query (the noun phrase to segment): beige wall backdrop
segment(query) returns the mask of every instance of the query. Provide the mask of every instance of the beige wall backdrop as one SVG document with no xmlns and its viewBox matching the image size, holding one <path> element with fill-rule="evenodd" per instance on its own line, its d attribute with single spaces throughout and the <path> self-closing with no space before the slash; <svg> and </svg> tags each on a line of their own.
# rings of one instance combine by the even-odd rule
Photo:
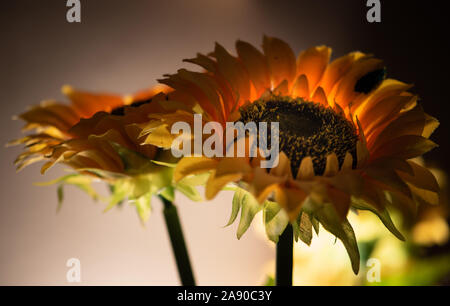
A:
<svg viewBox="0 0 450 306">
<path fill-rule="evenodd" d="M 244 1 L 182 0 L 152 1 L 82 0 L 82 24 L 68 24 L 66 17 L 66 0 L 17 0 L 2 3 L 1 16 L 0 140 L 1 144 L 20 136 L 21 122 L 11 120 L 12 116 L 24 110 L 27 106 L 48 98 L 63 99 L 59 88 L 66 83 L 82 89 L 129 93 L 153 84 L 165 73 L 171 73 L 182 67 L 191 67 L 180 60 L 195 56 L 196 52 L 210 52 L 217 40 L 232 52 L 235 40 L 242 39 L 260 46 L 263 34 L 279 37 L 289 42 L 296 52 L 312 45 L 325 44 L 334 47 L 334 52 L 339 55 L 354 49 L 363 49 L 373 43 L 365 31 L 365 1 Z M 95 203 L 80 191 L 70 187 L 66 188 L 64 207 L 56 214 L 56 187 L 34 187 L 33 182 L 47 181 L 64 173 L 62 168 L 54 168 L 44 177 L 39 174 L 39 165 L 34 165 L 17 174 L 12 163 L 21 148 L 1 148 L 0 259 L 0 285 L 66 285 L 67 259 L 74 257 L 81 260 L 82 285 L 129 285 L 176 285 L 178 281 L 175 265 L 163 220 L 161 203 L 155 198 L 153 215 L 145 228 L 140 225 L 134 209 L 129 206 L 103 213 L 104 203 Z M 179 195 L 177 202 L 197 279 L 200 285 L 250 285 L 261 284 L 264 278 L 263 265 L 274 257 L 274 249 L 252 229 L 239 242 L 235 236 L 236 227 L 223 228 L 230 214 L 232 194 L 224 192 L 214 202 L 194 203 Z"/>
</svg>

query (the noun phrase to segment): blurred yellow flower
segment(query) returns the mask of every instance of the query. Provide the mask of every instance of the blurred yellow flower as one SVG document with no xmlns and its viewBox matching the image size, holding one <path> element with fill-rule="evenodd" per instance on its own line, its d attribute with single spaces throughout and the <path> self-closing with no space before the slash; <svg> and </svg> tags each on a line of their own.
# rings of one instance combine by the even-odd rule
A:
<svg viewBox="0 0 450 306">
<path fill-rule="evenodd" d="M 63 91 L 71 101 L 71 105 L 55 102 L 45 102 L 18 116 L 27 123 L 24 130 L 34 132 L 20 139 L 11 142 L 10 144 L 24 144 L 27 148 L 16 160 L 18 170 L 37 161 L 46 161 L 40 172 L 45 173 L 49 168 L 58 163 L 71 166 L 76 172 L 40 185 L 59 184 L 58 193 L 60 205 L 62 200 L 62 185 L 67 184 L 77 185 L 95 199 L 99 197 L 91 185 L 92 181 L 100 179 L 109 184 L 112 194 L 108 201 L 107 210 L 127 199 L 135 205 L 142 222 L 148 219 L 151 209 L 150 201 L 153 194 L 161 193 L 173 201 L 173 188 L 178 189 L 193 200 L 201 199 L 193 185 L 182 182 L 172 183 L 173 168 L 176 160 L 170 153 L 150 144 L 142 144 L 140 124 L 147 121 L 150 114 L 156 112 L 161 113 L 164 109 L 160 102 L 166 101 L 166 93 L 171 90 L 162 85 L 127 96 L 81 92 L 67 86 L 63 87 Z"/>
</svg>

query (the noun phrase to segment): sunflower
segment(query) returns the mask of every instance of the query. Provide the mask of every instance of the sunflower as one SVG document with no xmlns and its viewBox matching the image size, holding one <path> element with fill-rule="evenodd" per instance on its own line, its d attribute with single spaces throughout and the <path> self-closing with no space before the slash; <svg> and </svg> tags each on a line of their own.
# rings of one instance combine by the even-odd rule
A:
<svg viewBox="0 0 450 306">
<path fill-rule="evenodd" d="M 62 201 L 62 186 L 70 183 L 81 188 L 96 199 L 99 197 L 90 184 L 94 181 L 100 179 L 108 184 L 112 192 L 107 209 L 111 208 L 127 198 L 135 204 L 142 223 L 147 220 L 151 211 L 150 200 L 152 195 L 161 192 L 172 200 L 174 186 L 193 199 L 200 199 L 194 187 L 182 183 L 172 184 L 172 178 L 174 158 L 162 150 L 152 145 L 141 145 L 142 141 L 139 137 L 141 130 L 138 124 L 146 121 L 150 113 L 164 111 L 160 102 L 166 101 L 166 87 L 159 86 L 127 96 L 91 93 L 75 90 L 68 86 L 63 87 L 63 92 L 68 96 L 72 103 L 68 105 L 56 102 L 44 102 L 17 117 L 27 122 L 24 131 L 34 131 L 30 134 L 9 144 L 25 144 L 26 149 L 16 160 L 18 170 L 37 161 L 46 161 L 41 168 L 42 175 L 55 164 L 60 163 L 70 166 L 75 172 L 41 185 L 59 184 L 58 195 Z"/>
<path fill-rule="evenodd" d="M 288 44 L 277 38 L 264 37 L 261 51 L 243 40 L 236 43 L 237 56 L 233 56 L 218 43 L 209 55 L 198 54 L 196 58 L 185 60 L 204 68 L 200 73 L 183 69 L 159 81 L 174 90 L 169 97 L 172 105 L 179 105 L 175 111 L 162 114 L 153 114 L 142 132 L 147 135 L 144 143 L 169 148 L 177 136 L 170 133 L 173 124 L 179 121 L 192 123 L 194 114 L 202 114 L 204 123 L 214 121 L 225 127 L 226 122 L 279 122 L 280 129 L 279 144 L 280 153 L 278 165 L 270 170 L 261 168 L 259 161 L 264 157 L 184 157 L 177 164 L 174 175 L 176 181 L 194 174 L 210 173 L 206 186 L 206 199 L 213 199 L 220 190 L 234 182 L 237 186 L 230 223 L 235 220 L 240 209 L 242 217 L 237 236 L 243 235 L 257 211 L 262 209 L 268 235 L 275 242 L 289 223 L 293 224 L 295 236 L 309 244 L 312 236 L 311 231 L 318 228 L 318 223 L 342 240 L 351 258 L 353 270 L 357 272 L 359 268 L 359 255 L 353 230 L 346 217 L 349 209 L 373 211 L 396 237 L 404 239 L 389 217 L 388 208 L 393 207 L 403 211 L 414 211 L 421 203 L 438 204 L 439 186 L 430 171 L 411 160 L 433 149 L 437 145 L 428 138 L 439 124 L 436 119 L 424 113 L 417 96 L 409 92 L 411 85 L 389 78 L 382 60 L 361 52 L 354 52 L 330 61 L 331 49 L 325 46 L 312 47 L 300 53 L 297 58 Z"/>
<path fill-rule="evenodd" d="M 131 104 L 139 100 L 143 100 L 148 99 L 159 91 L 162 87 L 157 87 L 128 96 L 122 96 L 114 94 L 100 93 L 94 93 L 77 90 L 68 85 L 62 86 L 62 93 L 67 96 L 71 103 L 69 105 L 52 100 L 46 100 L 13 118 L 20 119 L 26 123 L 22 130 L 25 133 L 30 132 L 30 134 L 15 140 L 8 143 L 8 145 L 18 145 L 23 144 L 26 146 L 26 150 L 18 156 L 15 162 L 18 171 L 31 164 L 43 160 L 53 151 L 53 147 L 65 141 L 77 137 L 70 132 L 72 127 L 78 123 L 81 119 L 88 118 L 98 112 L 110 112 L 127 104 Z"/>
</svg>

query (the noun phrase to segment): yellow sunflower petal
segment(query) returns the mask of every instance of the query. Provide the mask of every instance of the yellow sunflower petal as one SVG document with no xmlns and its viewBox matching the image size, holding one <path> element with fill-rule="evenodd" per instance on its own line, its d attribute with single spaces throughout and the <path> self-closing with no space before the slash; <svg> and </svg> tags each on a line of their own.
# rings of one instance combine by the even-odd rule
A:
<svg viewBox="0 0 450 306">
<path fill-rule="evenodd" d="M 331 48 L 324 46 L 317 46 L 319 47 L 314 47 L 301 52 L 297 60 L 297 75 L 306 75 L 307 78 L 312 91 L 316 86 L 322 77 L 325 71 L 331 56 Z"/>
<path fill-rule="evenodd" d="M 436 192 L 419 188 L 411 184 L 408 184 L 411 190 L 415 197 L 415 200 L 421 202 L 425 202 L 425 204 L 438 205 L 440 201 L 439 194 Z"/>
<path fill-rule="evenodd" d="M 124 105 L 124 99 L 122 96 L 111 94 L 102 94 L 92 93 L 76 90 L 72 86 L 65 85 L 62 89 L 63 94 L 65 94 L 71 101 L 74 107 L 81 116 L 85 117 L 89 117 L 99 111 L 105 111 L 109 112 L 113 109 Z"/>
<path fill-rule="evenodd" d="M 32 108 L 24 113 L 17 116 L 28 123 L 32 123 L 44 126 L 53 126 L 62 131 L 67 131 L 71 126 L 71 122 L 67 121 L 65 118 L 58 115 L 50 111 L 49 107 L 41 106 L 37 106 Z"/>
<path fill-rule="evenodd" d="M 419 106 L 414 109 L 404 113 L 390 123 L 378 133 L 373 133 L 369 142 L 369 146 L 372 150 L 392 139 L 405 135 L 415 135 L 422 136 L 426 138 L 429 138 L 433 131 L 439 126 L 439 122 L 434 118 L 425 114 Z"/>
<path fill-rule="evenodd" d="M 185 80 L 191 83 L 193 87 L 197 88 L 192 91 L 197 99 L 202 108 L 207 111 L 211 114 L 216 114 L 218 120 L 219 119 L 224 120 L 224 107 L 223 102 L 218 93 L 216 85 L 210 76 L 202 73 L 192 72 L 185 69 L 180 69 L 178 72 L 179 76 Z"/>
<path fill-rule="evenodd" d="M 436 192 L 439 192 L 440 188 L 438 183 L 435 177 L 429 169 L 423 167 L 412 161 L 407 161 L 411 167 L 413 171 L 412 175 L 398 170 L 398 175 L 404 180 L 409 183 L 419 188 Z"/>
<path fill-rule="evenodd" d="M 218 177 L 215 176 L 215 171 L 213 171 L 208 180 L 206 184 L 205 191 L 205 196 L 207 200 L 211 200 L 212 199 L 229 183 L 237 181 L 242 178 L 242 174 L 239 173 L 235 174 L 229 174 Z"/>
<path fill-rule="evenodd" d="M 100 169 L 102 169 L 113 172 L 120 172 L 122 169 L 118 166 L 114 160 L 113 160 L 108 156 L 101 150 L 86 150 L 80 152 L 73 156 L 82 156 L 91 160 L 98 164 Z"/>
<path fill-rule="evenodd" d="M 157 128 L 153 130 L 152 131 L 146 138 L 144 141 L 145 144 L 149 144 L 167 149 L 171 148 L 172 145 L 174 140 L 177 136 L 170 133 L 166 125 L 162 125 Z"/>
<path fill-rule="evenodd" d="M 207 172 L 214 169 L 218 163 L 218 161 L 214 159 L 205 157 L 183 157 L 178 163 L 175 169 L 174 176 L 174 180 L 177 182 L 189 175 L 199 174 Z"/>
<path fill-rule="evenodd" d="M 234 57 L 227 52 L 221 45 L 216 43 L 216 46 L 213 54 L 217 61 L 217 67 L 219 72 L 228 82 L 231 87 L 235 100 L 242 100 L 240 104 L 244 101 L 248 100 L 250 96 L 250 80 L 249 76 L 247 72 L 239 61 Z"/>
<path fill-rule="evenodd" d="M 296 80 L 293 86 L 292 91 L 292 96 L 294 97 L 298 97 L 308 99 L 310 95 L 308 80 L 305 75 L 300 75 Z"/>
<path fill-rule="evenodd" d="M 418 97 L 402 96 L 394 96 L 385 99 L 374 107 L 370 112 L 363 113 L 362 117 L 358 117 L 366 134 L 370 134 L 371 130 L 378 126 L 384 122 L 388 122 L 400 114 L 400 111 L 407 105 L 416 99 Z"/>
<path fill-rule="evenodd" d="M 17 165 L 16 171 L 18 172 L 22 170 L 24 168 L 32 164 L 40 161 L 44 159 L 44 156 L 40 155 L 42 156 L 36 156 L 25 160 L 18 164 Z"/>
<path fill-rule="evenodd" d="M 256 94 L 258 96 L 262 94 L 267 88 L 270 88 L 270 76 L 268 67 L 264 55 L 252 45 L 246 42 L 242 41 L 237 41 L 236 45 L 236 49 L 240 59 L 242 60 L 244 66 L 247 70 L 250 78 L 257 91 Z"/>
<path fill-rule="evenodd" d="M 289 87 L 288 82 L 289 81 L 285 80 L 281 82 L 277 87 L 273 89 L 273 94 L 275 95 L 284 96 L 288 95 L 289 91 Z"/>
<path fill-rule="evenodd" d="M 370 110 L 374 108 L 378 104 L 388 97 L 397 96 L 406 91 L 410 89 L 412 85 L 404 83 L 394 79 L 387 79 L 382 81 L 380 85 L 368 96 L 364 99 L 360 99 L 359 101 L 353 101 L 352 106 L 354 110 L 354 114 L 361 118 L 361 113 L 370 113 Z"/>
<path fill-rule="evenodd" d="M 327 67 L 321 80 L 319 84 L 325 91 L 328 95 L 332 90 L 335 86 L 340 80 L 348 71 L 352 66 L 355 61 L 364 56 L 364 54 L 359 52 L 354 52 L 341 57 L 336 59 L 330 63 Z"/>
<path fill-rule="evenodd" d="M 241 174 L 245 174 L 250 173 L 252 169 L 251 168 L 246 158 L 225 158 L 221 160 L 220 160 L 216 166 L 215 175 L 216 178 L 220 177 L 220 176 L 240 173 Z"/>
<path fill-rule="evenodd" d="M 431 150 L 437 146 L 434 142 L 426 138 L 420 136 L 412 135 L 406 135 L 394 139 L 385 143 L 372 153 L 371 158 L 374 160 L 383 157 L 387 156 L 408 159 L 420 156 Z"/>
<path fill-rule="evenodd" d="M 410 190 L 405 182 L 401 178 L 393 168 L 387 167 L 382 163 L 374 163 L 364 169 L 364 173 L 373 179 L 377 181 L 385 186 L 387 190 L 399 192 L 407 196 L 411 196 Z"/>
<path fill-rule="evenodd" d="M 205 55 L 198 53 L 197 52 L 197 56 L 195 58 L 185 59 L 182 61 L 192 63 L 198 65 L 202 67 L 208 71 L 212 72 L 216 72 L 217 68 L 216 67 L 216 62 L 211 58 Z"/>
<path fill-rule="evenodd" d="M 288 44 L 279 39 L 271 37 L 264 36 L 263 41 L 263 47 L 264 53 L 266 57 L 269 69 L 271 75 L 272 85 L 275 87 L 284 80 L 287 80 L 290 84 L 294 79 L 296 75 L 296 61 L 295 56 L 292 50 Z"/>
<path fill-rule="evenodd" d="M 322 87 L 318 87 L 312 97 L 312 101 L 320 104 L 326 107 L 330 104 L 329 103 L 325 92 Z"/>
<path fill-rule="evenodd" d="M 355 91 L 355 86 L 358 80 L 362 77 L 370 72 L 383 68 L 383 63 L 380 59 L 369 58 L 363 57 L 354 63 L 352 67 L 345 75 L 340 82 L 337 90 L 335 100 L 339 103 L 342 108 L 344 108 L 360 94 Z"/>
</svg>

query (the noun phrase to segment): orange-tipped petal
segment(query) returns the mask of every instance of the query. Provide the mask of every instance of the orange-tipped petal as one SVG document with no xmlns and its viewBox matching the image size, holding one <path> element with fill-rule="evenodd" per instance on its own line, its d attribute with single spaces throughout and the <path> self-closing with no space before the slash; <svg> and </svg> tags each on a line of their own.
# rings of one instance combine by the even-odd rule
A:
<svg viewBox="0 0 450 306">
<path fill-rule="evenodd" d="M 266 60 L 263 54 L 253 46 L 247 42 L 241 41 L 237 41 L 236 45 L 236 49 L 240 59 L 241 59 L 244 66 L 247 70 L 250 78 L 257 92 L 258 97 L 261 93 L 270 88 L 270 76 L 269 71 Z"/>
<path fill-rule="evenodd" d="M 297 60 L 297 75 L 306 75 L 308 79 L 311 89 L 315 89 L 317 84 L 321 79 L 325 71 L 331 56 L 331 48 L 324 46 L 318 46 L 306 50 L 301 53 L 300 54 Z"/>
<path fill-rule="evenodd" d="M 292 91 L 292 96 L 295 97 L 299 97 L 307 99 L 309 99 L 310 93 L 309 89 L 308 80 L 305 75 L 300 75 L 296 80 L 293 86 Z"/>
<path fill-rule="evenodd" d="M 269 69 L 271 75 L 272 85 L 276 86 L 284 80 L 287 80 L 291 85 L 296 75 L 296 61 L 295 56 L 292 50 L 287 43 L 279 39 L 271 37 L 264 36 L 263 43 L 263 47 L 264 53 L 266 57 Z"/>
</svg>

